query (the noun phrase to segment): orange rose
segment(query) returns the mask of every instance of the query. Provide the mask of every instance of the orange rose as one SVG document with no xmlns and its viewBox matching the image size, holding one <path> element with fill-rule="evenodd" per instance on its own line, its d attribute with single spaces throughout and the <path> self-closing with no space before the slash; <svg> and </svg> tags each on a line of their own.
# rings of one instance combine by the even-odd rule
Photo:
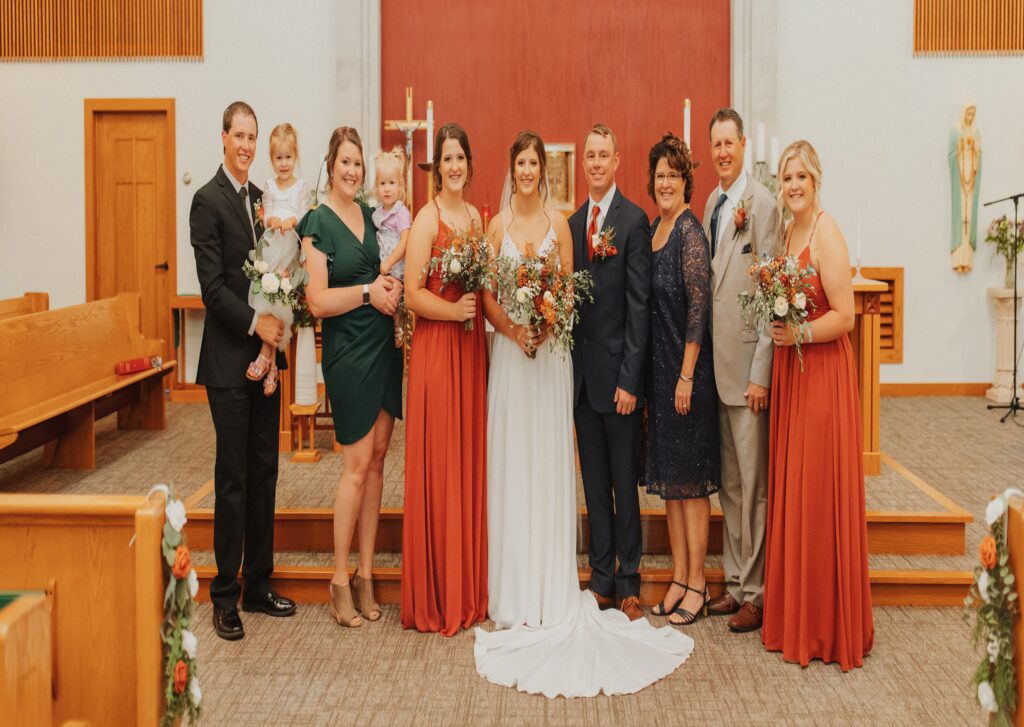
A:
<svg viewBox="0 0 1024 727">
<path fill-rule="evenodd" d="M 184 545 L 180 545 L 176 551 L 174 564 L 172 568 L 172 572 L 175 578 L 180 580 L 186 577 L 192 566 L 189 549 Z"/>
<path fill-rule="evenodd" d="M 980 561 L 984 568 L 991 569 L 995 567 L 997 563 L 997 550 L 995 541 L 992 536 L 987 536 L 981 541 L 980 548 Z"/>
<path fill-rule="evenodd" d="M 173 676 L 174 678 L 174 689 L 175 693 L 180 694 L 184 692 L 188 679 L 188 666 L 184 660 L 179 659 L 174 668 Z"/>
</svg>

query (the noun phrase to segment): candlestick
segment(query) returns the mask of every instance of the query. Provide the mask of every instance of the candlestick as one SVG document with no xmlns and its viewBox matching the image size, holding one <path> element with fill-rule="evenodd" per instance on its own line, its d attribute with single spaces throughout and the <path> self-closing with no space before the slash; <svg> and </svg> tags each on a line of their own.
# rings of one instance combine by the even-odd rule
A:
<svg viewBox="0 0 1024 727">
<path fill-rule="evenodd" d="M 684 102 L 684 141 L 688 149 L 691 149 L 691 103 L 689 98 L 686 98 Z"/>
<path fill-rule="evenodd" d="M 756 162 L 760 163 L 765 162 L 765 127 L 763 122 L 759 122 L 756 127 Z"/>
<path fill-rule="evenodd" d="M 428 163 L 432 163 L 433 159 L 434 127 L 434 118 L 432 100 L 428 100 L 427 105 L 426 121 L 427 123 L 427 151 L 426 158 Z"/>
<path fill-rule="evenodd" d="M 772 136 L 770 140 L 770 163 L 769 174 L 774 177 L 778 172 L 779 154 L 780 156 L 779 147 L 779 141 L 777 136 Z"/>
</svg>

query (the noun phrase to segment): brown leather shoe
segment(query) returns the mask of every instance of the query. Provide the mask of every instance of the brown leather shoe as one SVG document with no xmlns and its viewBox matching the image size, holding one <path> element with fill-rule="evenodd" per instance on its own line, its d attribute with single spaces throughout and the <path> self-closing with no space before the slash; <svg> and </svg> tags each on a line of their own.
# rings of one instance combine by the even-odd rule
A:
<svg viewBox="0 0 1024 727">
<path fill-rule="evenodd" d="M 604 596 L 592 590 L 591 591 L 600 609 L 604 610 L 615 607 L 614 598 Z"/>
<path fill-rule="evenodd" d="M 739 633 L 754 631 L 761 628 L 763 616 L 763 609 L 750 602 L 744 602 L 742 606 L 738 612 L 730 618 L 728 625 L 731 631 Z"/>
<path fill-rule="evenodd" d="M 740 603 L 735 600 L 728 591 L 708 602 L 708 615 L 731 615 L 737 613 L 740 609 Z"/>
<path fill-rule="evenodd" d="M 628 616 L 631 621 L 637 620 L 643 617 L 643 612 L 641 608 L 639 600 L 637 596 L 629 596 L 622 600 L 619 608 Z"/>
</svg>

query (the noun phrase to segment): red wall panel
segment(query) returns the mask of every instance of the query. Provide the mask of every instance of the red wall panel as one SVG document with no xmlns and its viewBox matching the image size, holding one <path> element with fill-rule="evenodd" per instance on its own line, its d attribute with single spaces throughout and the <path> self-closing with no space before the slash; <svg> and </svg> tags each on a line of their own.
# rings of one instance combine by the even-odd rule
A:
<svg viewBox="0 0 1024 727">
<path fill-rule="evenodd" d="M 581 164 L 585 133 L 594 122 L 606 122 L 616 133 L 622 158 L 616 182 L 625 194 L 651 213 L 655 207 L 646 194 L 646 154 L 666 130 L 682 136 L 684 97 L 691 97 L 693 154 L 700 163 L 692 203 L 699 215 L 717 180 L 710 163 L 706 124 L 715 110 L 729 104 L 730 21 L 728 0 L 688 0 L 684 2 L 600 0 L 585 2 L 447 0 L 443 3 L 426 3 L 419 0 L 383 0 L 382 5 L 382 119 L 405 117 L 405 86 L 413 86 L 416 117 L 423 118 L 427 99 L 433 99 L 436 126 L 454 120 L 467 128 L 474 156 L 474 178 L 468 197 L 477 205 L 489 204 L 494 213 L 508 163 L 508 149 L 518 130 L 531 127 L 548 142 L 574 142 L 577 148 L 576 203 L 582 203 L 587 192 Z M 415 209 L 425 202 L 427 175 L 416 171 Z M 415 134 L 414 160 L 425 161 L 425 133 Z M 385 148 L 405 141 L 401 133 L 382 132 Z"/>
</svg>

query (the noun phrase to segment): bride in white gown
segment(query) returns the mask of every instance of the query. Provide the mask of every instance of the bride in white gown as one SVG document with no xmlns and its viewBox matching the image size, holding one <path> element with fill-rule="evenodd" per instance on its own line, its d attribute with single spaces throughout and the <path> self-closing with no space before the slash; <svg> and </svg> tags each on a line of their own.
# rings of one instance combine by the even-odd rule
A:
<svg viewBox="0 0 1024 727">
<path fill-rule="evenodd" d="M 511 321 L 492 295 L 486 295 L 484 304 L 486 316 L 496 329 L 488 385 L 488 566 L 489 614 L 498 629 L 492 632 L 476 629 L 475 658 L 478 673 L 494 683 L 549 697 L 633 693 L 668 675 L 687 659 L 693 648 L 693 639 L 669 627 L 655 629 L 645 618 L 632 622 L 619 610 L 601 611 L 590 591 L 580 591 L 576 554 L 577 503 L 573 438 L 571 357 L 548 340 Z M 543 142 L 534 132 L 524 131 L 516 138 L 510 153 L 511 202 L 492 222 L 487 233 L 498 255 L 520 257 L 529 242 L 541 256 L 555 245 L 563 266 L 572 264 L 572 239 L 565 217 L 546 208 L 546 164 Z M 537 349 L 535 359 L 525 355 L 532 342 Z"/>
</svg>

